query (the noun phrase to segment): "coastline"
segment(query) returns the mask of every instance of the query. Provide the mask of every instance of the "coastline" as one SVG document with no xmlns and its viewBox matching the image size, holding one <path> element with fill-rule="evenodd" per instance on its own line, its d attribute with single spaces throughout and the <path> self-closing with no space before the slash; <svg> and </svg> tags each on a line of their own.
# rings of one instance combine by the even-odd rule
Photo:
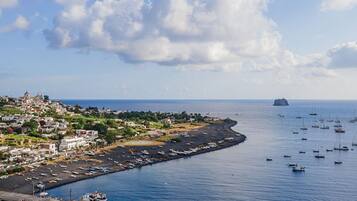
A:
<svg viewBox="0 0 357 201">
<path fill-rule="evenodd" d="M 246 140 L 246 136 L 231 129 L 238 123 L 232 120 L 225 120 L 224 122 L 211 124 L 196 130 L 188 131 L 186 136 L 179 136 L 180 142 L 167 142 L 163 145 L 159 146 L 133 146 L 117 147 L 103 154 L 97 154 L 85 160 L 81 159 L 77 160 L 59 162 L 55 164 L 43 165 L 31 172 L 27 171 L 22 175 L 13 175 L 0 181 L 0 190 L 5 191 L 22 193 L 27 194 L 32 194 L 33 188 L 33 183 L 36 184 L 42 181 L 45 185 L 47 190 L 71 183 L 104 175 L 127 170 L 166 161 L 193 156 L 230 147 L 241 143 Z M 97 172 L 92 175 L 85 174 L 90 167 L 106 167 L 106 171 Z M 54 177 L 63 179 L 52 184 Z M 196 152 L 186 153 L 185 151 L 197 148 Z M 26 182 L 25 178 L 37 178 Z M 172 150 L 177 151 L 176 155 L 172 154 Z M 213 142 L 217 146 L 210 146 Z M 34 189 L 37 191 L 40 189 Z"/>
</svg>

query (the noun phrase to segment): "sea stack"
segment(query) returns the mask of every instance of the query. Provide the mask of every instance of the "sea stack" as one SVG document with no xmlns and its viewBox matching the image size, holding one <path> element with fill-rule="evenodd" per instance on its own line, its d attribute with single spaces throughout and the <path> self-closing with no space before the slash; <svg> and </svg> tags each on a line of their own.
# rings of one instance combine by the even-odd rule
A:
<svg viewBox="0 0 357 201">
<path fill-rule="evenodd" d="M 274 102 L 273 106 L 289 106 L 289 105 L 288 101 L 284 98 L 280 99 L 278 99 L 274 100 Z"/>
</svg>

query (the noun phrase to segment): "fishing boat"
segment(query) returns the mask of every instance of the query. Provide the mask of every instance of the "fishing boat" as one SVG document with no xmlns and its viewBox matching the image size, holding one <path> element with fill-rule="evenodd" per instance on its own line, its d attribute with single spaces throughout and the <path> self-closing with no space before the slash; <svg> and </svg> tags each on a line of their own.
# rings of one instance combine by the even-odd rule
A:
<svg viewBox="0 0 357 201">
<path fill-rule="evenodd" d="M 296 166 L 292 168 L 292 171 L 295 172 L 305 172 L 305 167 L 301 166 Z"/>
<path fill-rule="evenodd" d="M 107 200 L 106 194 L 99 192 L 95 192 L 93 193 L 88 193 L 81 197 L 80 201 L 108 201 L 108 198 Z"/>
</svg>

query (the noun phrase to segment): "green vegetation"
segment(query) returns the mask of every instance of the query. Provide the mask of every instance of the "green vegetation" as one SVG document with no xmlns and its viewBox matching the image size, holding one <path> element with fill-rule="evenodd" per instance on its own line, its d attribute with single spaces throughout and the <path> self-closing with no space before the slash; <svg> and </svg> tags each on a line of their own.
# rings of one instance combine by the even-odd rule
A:
<svg viewBox="0 0 357 201">
<path fill-rule="evenodd" d="M 19 114 L 23 114 L 23 113 L 19 108 L 13 107 L 0 107 L 0 114 L 3 115 L 12 115 Z"/>
<path fill-rule="evenodd" d="M 164 136 L 160 136 L 157 140 L 157 141 L 164 142 L 170 142 L 168 141 L 175 142 L 180 142 L 181 140 L 179 137 L 171 135 L 162 135 Z"/>
<path fill-rule="evenodd" d="M 12 134 L 8 134 L 10 135 L 5 135 L 5 138 L 2 139 L 2 141 L 0 141 L 0 145 L 15 146 L 30 146 L 28 145 L 39 143 L 46 142 L 46 140 L 41 138 L 31 136 Z"/>
</svg>

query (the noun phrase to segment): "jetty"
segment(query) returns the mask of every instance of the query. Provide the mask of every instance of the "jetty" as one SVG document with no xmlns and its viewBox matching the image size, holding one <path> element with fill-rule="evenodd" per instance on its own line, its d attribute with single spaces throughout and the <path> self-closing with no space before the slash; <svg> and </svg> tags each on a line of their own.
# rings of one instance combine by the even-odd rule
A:
<svg viewBox="0 0 357 201">
<path fill-rule="evenodd" d="M 31 195 L 16 193 L 12 192 L 8 192 L 0 191 L 0 201 L 59 201 L 59 200 L 52 198 L 41 198 Z"/>
</svg>

